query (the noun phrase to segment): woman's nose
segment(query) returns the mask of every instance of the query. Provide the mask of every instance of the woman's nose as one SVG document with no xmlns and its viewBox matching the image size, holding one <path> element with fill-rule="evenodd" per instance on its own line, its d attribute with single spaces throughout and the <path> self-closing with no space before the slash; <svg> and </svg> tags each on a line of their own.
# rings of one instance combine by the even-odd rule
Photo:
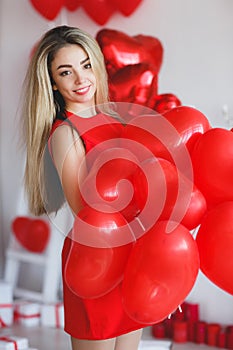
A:
<svg viewBox="0 0 233 350">
<path fill-rule="evenodd" d="M 80 71 L 76 71 L 75 74 L 75 83 L 79 84 L 80 83 L 84 81 L 85 79 L 85 77 L 84 72 Z"/>
</svg>

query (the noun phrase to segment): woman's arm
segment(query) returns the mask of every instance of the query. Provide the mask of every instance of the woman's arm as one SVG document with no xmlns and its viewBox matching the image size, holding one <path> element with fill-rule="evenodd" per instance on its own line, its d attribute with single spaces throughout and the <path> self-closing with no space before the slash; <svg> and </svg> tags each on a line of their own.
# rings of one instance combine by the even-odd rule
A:
<svg viewBox="0 0 233 350">
<path fill-rule="evenodd" d="M 68 125 L 62 125 L 57 128 L 52 135 L 51 142 L 51 149 L 54 162 L 59 175 L 65 197 L 68 203 L 74 214 L 78 213 L 82 206 L 80 192 L 80 183 L 85 179 L 87 172 L 85 160 L 85 151 L 83 143 L 80 137 L 77 132 Z"/>
</svg>

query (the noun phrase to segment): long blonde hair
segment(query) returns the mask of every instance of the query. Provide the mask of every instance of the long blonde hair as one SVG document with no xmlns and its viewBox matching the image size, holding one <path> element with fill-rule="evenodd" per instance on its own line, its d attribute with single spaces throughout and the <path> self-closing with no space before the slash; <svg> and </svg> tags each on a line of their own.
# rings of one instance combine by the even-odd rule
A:
<svg viewBox="0 0 233 350">
<path fill-rule="evenodd" d="M 60 26 L 52 29 L 45 33 L 38 44 L 29 65 L 25 79 L 23 89 L 24 94 L 22 107 L 23 127 L 23 131 L 26 150 L 25 183 L 25 187 L 28 199 L 29 209 L 34 215 L 41 215 L 45 213 L 56 212 L 61 206 L 64 201 L 64 198 L 59 179 L 55 168 L 48 153 L 47 143 L 50 135 L 53 122 L 59 112 L 64 112 L 65 106 L 63 98 L 58 92 L 54 92 L 52 88 L 51 63 L 59 49 L 69 44 L 73 44 L 80 45 L 86 52 L 90 59 L 91 65 L 97 81 L 97 87 L 95 99 L 96 104 L 103 106 L 102 112 L 108 112 L 103 110 L 105 105 L 108 109 L 108 86 L 107 75 L 104 62 L 104 57 L 98 44 L 94 38 L 84 31 L 74 27 L 64 26 Z M 49 192 L 53 188 L 53 195 Z"/>
</svg>

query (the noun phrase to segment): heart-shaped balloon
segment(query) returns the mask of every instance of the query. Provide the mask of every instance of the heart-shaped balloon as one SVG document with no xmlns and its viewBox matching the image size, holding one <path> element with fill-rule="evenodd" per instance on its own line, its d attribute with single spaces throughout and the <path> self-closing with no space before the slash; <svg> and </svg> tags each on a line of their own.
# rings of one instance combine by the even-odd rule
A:
<svg viewBox="0 0 233 350">
<path fill-rule="evenodd" d="M 122 133 L 122 143 L 125 147 L 131 149 L 134 153 L 136 149 L 136 144 L 140 144 L 141 148 L 137 150 L 137 157 L 142 161 L 152 157 L 152 155 L 158 158 L 163 158 L 174 163 L 174 159 L 183 157 L 184 152 L 186 152 L 186 159 L 189 155 L 185 145 L 182 141 L 182 137 L 170 122 L 166 118 L 159 114 L 151 114 L 149 115 L 142 115 L 134 118 L 127 124 Z M 144 151 L 151 151 L 150 155 Z M 131 142 L 126 141 L 130 140 Z"/>
<path fill-rule="evenodd" d="M 194 179 L 197 186 L 205 196 L 208 205 L 212 206 L 225 201 L 233 201 L 233 183 L 232 179 L 233 171 L 233 133 L 229 130 L 221 128 L 214 128 L 207 131 L 199 138 L 194 147 L 192 154 L 192 159 L 194 174 Z"/>
<path fill-rule="evenodd" d="M 154 69 L 154 73 L 158 74 L 162 63 L 163 53 L 163 48 L 160 40 L 154 37 L 140 34 L 132 37 L 120 31 L 108 29 L 102 29 L 97 33 L 96 38 L 101 48 L 104 55 L 107 70 L 110 75 L 110 77 L 120 69 L 126 66 L 131 65 L 142 63 L 146 63 L 151 65 Z"/>
<path fill-rule="evenodd" d="M 74 11 L 82 4 L 82 0 L 64 0 L 64 6 L 70 11 Z"/>
<path fill-rule="evenodd" d="M 83 201 L 86 205 L 92 206 L 96 204 L 108 204 L 118 212 L 120 212 L 129 222 L 138 214 L 139 210 L 135 198 L 135 190 L 132 182 L 135 171 L 142 176 L 140 173 L 140 169 L 137 158 L 125 149 L 117 148 L 112 148 L 102 153 L 95 161 L 88 175 L 80 188 Z"/>
<path fill-rule="evenodd" d="M 123 305 L 128 315 L 136 321 L 146 324 L 154 324 L 168 317 L 184 300 L 194 285 L 199 269 L 199 255 L 196 242 L 188 230 L 184 226 L 179 225 L 171 232 L 167 232 L 168 221 L 160 221 L 153 226 L 147 233 L 136 242 L 133 248 L 126 268 L 122 285 Z"/>
<path fill-rule="evenodd" d="M 27 217 L 21 216 L 15 218 L 12 223 L 12 230 L 19 243 L 26 249 L 31 252 L 40 253 L 44 251 L 48 243 L 50 235 L 50 228 L 47 222 L 43 220 L 39 219 L 34 219 Z"/>
<path fill-rule="evenodd" d="M 180 135 L 182 141 L 186 146 L 190 153 L 199 137 L 211 128 L 209 121 L 205 115 L 200 111 L 195 108 L 188 106 L 177 106 L 179 107 L 173 108 L 165 113 L 164 116 L 176 129 Z"/>
<path fill-rule="evenodd" d="M 118 70 L 111 78 L 109 82 L 109 88 L 111 99 L 115 102 L 128 102 L 132 103 L 145 105 L 150 108 L 152 107 L 150 101 L 154 99 L 157 94 L 157 74 L 155 74 L 154 69 L 149 64 L 143 63 L 126 66 Z"/>
<path fill-rule="evenodd" d="M 200 191 L 184 176 L 177 169 L 173 163 L 161 158 L 160 159 L 152 158 L 142 163 L 141 165 L 140 174 L 137 170 L 135 173 L 133 182 L 137 192 L 138 206 L 141 212 L 144 210 L 148 210 L 148 214 L 143 216 L 144 220 L 153 216 L 158 220 L 168 220 L 172 218 L 173 220 L 181 223 L 190 230 L 196 228 L 201 222 L 201 220 L 206 211 L 206 200 Z M 148 227 L 147 223 L 143 221 L 143 226 Z"/>
<path fill-rule="evenodd" d="M 181 102 L 178 98 L 178 97 L 173 94 L 169 93 L 164 93 L 166 94 L 162 94 L 155 96 L 151 108 L 152 108 L 158 112 L 158 113 L 163 114 L 176 107 L 181 106 Z"/>
<path fill-rule="evenodd" d="M 64 0 L 30 0 L 31 3 L 36 10 L 38 12 L 44 17 L 49 20 L 54 20 L 60 11 L 63 5 Z"/>
<path fill-rule="evenodd" d="M 141 4 L 142 0 L 126 0 L 128 1 L 122 0 L 111 0 L 111 3 L 115 5 L 116 7 L 123 15 L 128 16 L 132 14 L 140 4 Z"/>
<path fill-rule="evenodd" d="M 196 241 L 199 249 L 200 259 L 200 267 L 202 271 L 212 282 L 225 291 L 233 295 L 233 256 L 232 252 L 233 242 L 233 201 L 229 201 L 220 204 L 208 211 L 203 220 L 197 234 Z"/>
<path fill-rule="evenodd" d="M 130 229 L 127 225 L 127 222 L 119 212 L 103 212 L 111 208 L 104 206 L 100 206 L 101 211 L 86 206 L 79 212 L 74 224 L 71 236 L 72 240 L 71 247 L 65 266 L 65 279 L 67 284 L 72 291 L 79 296 L 85 298 L 94 298 L 99 297 L 109 292 L 121 282 L 126 264 L 133 245 L 132 240 L 132 234 Z"/>
<path fill-rule="evenodd" d="M 82 2 L 82 6 L 91 19 L 100 25 L 104 25 L 106 23 L 116 10 L 116 9 L 115 5 L 111 3 L 110 4 L 108 0 L 86 0 Z"/>
</svg>

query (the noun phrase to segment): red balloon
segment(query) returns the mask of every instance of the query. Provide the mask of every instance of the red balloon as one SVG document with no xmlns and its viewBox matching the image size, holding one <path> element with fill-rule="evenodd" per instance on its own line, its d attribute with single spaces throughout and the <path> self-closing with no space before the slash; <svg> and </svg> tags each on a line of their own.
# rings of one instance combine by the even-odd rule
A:
<svg viewBox="0 0 233 350">
<path fill-rule="evenodd" d="M 82 3 L 82 0 L 64 0 L 64 4 L 67 9 L 71 11 L 75 11 Z"/>
<path fill-rule="evenodd" d="M 18 216 L 20 217 L 16 217 L 12 222 L 12 230 L 16 237 L 20 242 L 21 238 L 22 237 L 26 237 L 24 236 L 28 233 L 28 229 L 31 222 L 31 218 L 24 216 Z"/>
<path fill-rule="evenodd" d="M 175 163 L 177 159 L 186 158 L 190 158 L 190 166 L 191 162 L 190 156 L 185 143 L 186 140 L 183 135 L 179 133 L 173 125 L 167 119 L 167 118 L 159 114 L 152 115 L 142 115 L 131 120 L 126 126 L 123 131 L 122 136 L 123 140 L 122 142 L 125 146 L 130 148 L 127 139 L 132 141 L 141 145 L 141 150 L 138 150 L 137 153 L 138 158 L 142 161 L 149 158 L 151 158 L 153 154 L 155 157 L 163 158 L 171 162 Z M 146 149 L 152 153 L 149 157 L 148 157 L 148 153 L 142 152 Z M 133 144 L 133 148 L 137 146 Z"/>
<path fill-rule="evenodd" d="M 203 273 L 216 285 L 228 293 L 233 294 L 233 256 L 232 252 L 233 242 L 233 201 L 229 201 L 220 204 L 208 211 L 202 222 L 197 234 L 196 241 L 198 246 L 200 257 L 200 267 Z"/>
<path fill-rule="evenodd" d="M 204 196 L 200 190 L 193 183 L 193 189 L 191 193 L 191 196 L 189 206 L 188 204 L 187 210 L 181 222 L 184 226 L 190 230 L 192 230 L 201 224 L 203 218 L 207 210 L 207 205 L 206 200 Z"/>
<path fill-rule="evenodd" d="M 131 318 L 138 322 L 150 325 L 162 321 L 170 314 L 176 310 L 178 306 L 182 303 L 194 285 L 199 269 L 199 256 L 196 242 L 188 230 L 183 226 L 177 224 L 176 228 L 171 232 L 167 232 L 168 220 L 159 222 L 141 238 L 135 244 L 133 248 L 126 268 L 122 285 L 123 303 L 125 310 Z"/>
<path fill-rule="evenodd" d="M 40 219 L 33 219 L 31 223 L 29 229 L 30 239 L 28 239 L 27 245 L 29 250 L 35 252 L 40 253 L 44 251 L 48 243 L 50 236 L 50 228 L 47 222 L 44 221 Z"/>
<path fill-rule="evenodd" d="M 153 102 L 153 107 L 151 107 L 159 113 L 162 114 L 176 107 L 181 106 L 181 101 L 175 95 L 170 93 L 165 93 L 167 94 L 161 94 L 156 96 Z"/>
<path fill-rule="evenodd" d="M 122 0 L 111 0 L 111 3 L 115 5 L 117 8 L 123 15 L 128 16 L 132 14 L 140 4 L 141 4 L 142 0 L 126 0 L 128 1 Z"/>
<path fill-rule="evenodd" d="M 85 298 L 94 298 L 102 296 L 110 291 L 122 281 L 125 266 L 132 248 L 132 239 L 128 236 L 132 237 L 131 231 L 122 215 L 116 212 L 112 213 L 96 210 L 86 206 L 79 213 L 75 221 L 71 235 L 72 241 L 71 247 L 65 268 L 65 277 L 67 284 L 72 291 L 79 296 Z M 100 209 L 103 210 L 103 205 Z"/>
<path fill-rule="evenodd" d="M 141 164 L 142 168 L 141 174 L 135 172 L 133 180 L 137 195 L 135 196 L 138 201 L 137 205 L 139 206 L 140 212 L 147 211 L 147 215 L 143 214 L 143 222 L 144 226 L 149 227 L 144 223 L 149 221 L 152 215 L 159 220 L 167 220 L 171 219 L 181 223 L 190 230 L 193 229 L 199 225 L 206 211 L 206 202 L 204 197 L 200 191 L 183 175 L 179 172 L 175 165 L 164 159 L 160 159 L 152 158 Z"/>
<path fill-rule="evenodd" d="M 12 223 L 12 230 L 20 244 L 26 249 L 32 252 L 39 253 L 43 252 L 47 246 L 50 235 L 50 229 L 48 224 L 44 221 L 40 219 L 32 219 L 27 217 L 21 216 L 23 217 L 17 217 Z"/>
<path fill-rule="evenodd" d="M 104 25 L 109 19 L 116 10 L 115 6 L 107 0 L 86 0 L 82 2 L 82 6 L 91 19 L 100 25 Z"/>
<path fill-rule="evenodd" d="M 101 153 L 94 163 L 88 175 L 81 186 L 81 193 L 84 203 L 90 206 L 109 203 L 114 211 L 119 211 L 129 221 L 135 217 L 139 211 L 139 209 L 135 200 L 135 189 L 132 182 L 134 173 L 136 172 L 140 173 L 140 170 L 137 158 L 125 149 L 117 148 L 113 148 Z"/>
<path fill-rule="evenodd" d="M 210 206 L 215 205 L 221 202 L 233 200 L 233 183 L 232 179 L 233 169 L 233 133 L 228 130 L 220 128 L 214 128 L 205 132 L 196 143 L 192 153 L 192 159 L 195 183 L 205 197 L 208 205 Z"/>
<path fill-rule="evenodd" d="M 169 111 L 164 114 L 164 116 L 176 129 L 179 133 L 182 141 L 186 146 L 191 153 L 196 142 L 200 137 L 204 133 L 211 128 L 210 124 L 208 120 L 204 114 L 198 110 L 192 107 L 186 106 L 178 106 L 180 107 L 173 108 Z"/>
<path fill-rule="evenodd" d="M 150 101 L 154 99 L 157 94 L 157 75 L 154 70 L 149 64 L 143 63 L 138 64 L 126 66 L 118 70 L 111 78 L 109 82 L 109 88 L 111 99 L 115 102 L 128 102 L 132 103 L 145 105 L 148 107 L 152 107 Z"/>
<path fill-rule="evenodd" d="M 44 17 L 49 20 L 54 20 L 60 11 L 63 5 L 63 0 L 30 0 L 31 3 L 34 8 Z"/>
<path fill-rule="evenodd" d="M 108 72 L 110 75 L 110 77 L 120 69 L 126 66 L 131 65 L 142 63 L 147 63 L 154 67 L 154 73 L 158 74 L 162 63 L 163 53 L 163 48 L 161 43 L 158 39 L 151 36 L 137 35 L 132 37 L 122 32 L 116 30 L 106 29 L 102 29 L 97 33 L 96 38 L 103 52 Z"/>
</svg>

